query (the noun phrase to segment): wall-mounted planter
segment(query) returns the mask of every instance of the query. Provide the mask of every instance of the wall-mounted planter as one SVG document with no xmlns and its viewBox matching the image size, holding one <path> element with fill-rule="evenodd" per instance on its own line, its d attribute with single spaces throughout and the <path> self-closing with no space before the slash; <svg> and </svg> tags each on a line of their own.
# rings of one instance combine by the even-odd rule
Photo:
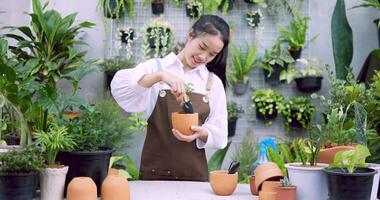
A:
<svg viewBox="0 0 380 200">
<path fill-rule="evenodd" d="M 276 119 L 278 113 L 276 108 L 275 110 L 275 108 L 276 104 L 274 102 L 273 104 L 273 109 L 274 107 L 272 114 L 267 113 L 267 112 L 264 114 L 259 111 L 260 108 L 256 108 L 256 115 L 257 119 L 261 120 L 262 121 L 270 121 Z"/>
<path fill-rule="evenodd" d="M 191 5 L 188 3 L 186 3 L 186 15 L 191 18 L 197 18 L 201 15 L 200 10 L 198 5 Z"/>
<path fill-rule="evenodd" d="M 277 85 L 285 82 L 285 79 L 284 81 L 280 81 L 280 77 L 281 73 L 283 70 L 287 70 L 288 66 L 288 64 L 285 64 L 284 68 L 277 64 L 272 66 L 273 70 L 271 75 L 268 78 L 269 73 L 270 72 L 264 69 L 264 74 L 265 80 L 268 84 L 273 85 Z"/>
<path fill-rule="evenodd" d="M 246 93 L 248 88 L 249 82 L 250 81 L 245 82 L 247 83 L 239 82 L 234 83 L 234 94 L 237 95 L 242 95 Z"/>
<path fill-rule="evenodd" d="M 293 59 L 296 60 L 300 58 L 302 53 L 302 48 L 298 49 L 300 50 L 290 49 L 288 50 Z"/>
<path fill-rule="evenodd" d="M 164 13 L 164 5 L 163 1 L 161 2 L 153 2 L 151 3 L 152 11 L 153 14 L 159 15 Z"/>
<path fill-rule="evenodd" d="M 130 28 L 128 31 L 122 30 L 120 30 L 121 36 L 120 34 L 120 39 L 122 43 L 129 44 L 127 43 L 131 40 L 134 40 L 134 29 Z"/>
<path fill-rule="evenodd" d="M 103 9 L 104 15 L 107 18 L 116 19 L 117 17 L 116 13 L 115 15 L 116 4 L 116 0 L 109 0 L 109 6 L 110 10 L 107 10 L 107 8 L 106 1 L 104 1 Z M 119 9 L 119 16 L 122 17 L 123 15 L 122 9 Z"/>
<path fill-rule="evenodd" d="M 291 110 L 291 119 L 290 126 L 293 128 L 301 129 L 304 128 L 301 122 L 297 119 L 296 114 L 299 111 L 297 110 Z M 307 125 L 310 121 L 310 117 L 309 115 L 308 119 L 302 119 Z M 305 117 L 304 114 L 303 117 Z"/>
<path fill-rule="evenodd" d="M 228 120 L 228 137 L 231 137 L 235 135 L 236 131 L 236 127 L 237 121 L 239 119 L 235 118 L 237 119 Z"/>
<path fill-rule="evenodd" d="M 295 80 L 298 90 L 302 92 L 307 93 L 315 92 L 321 89 L 322 81 L 323 77 L 303 77 L 301 78 L 296 78 Z"/>
<path fill-rule="evenodd" d="M 159 33 L 159 36 L 160 38 L 158 38 L 159 42 L 159 47 L 160 49 L 163 48 L 163 43 L 162 45 L 160 39 L 165 34 L 169 34 L 170 29 L 165 29 L 161 27 L 159 27 L 154 29 L 158 29 Z M 157 48 L 156 47 L 156 36 L 152 36 L 154 37 L 149 37 L 148 41 L 149 43 L 149 47 L 153 49 Z M 147 29 L 147 33 L 149 34 L 149 32 L 153 31 L 151 27 Z"/>
</svg>

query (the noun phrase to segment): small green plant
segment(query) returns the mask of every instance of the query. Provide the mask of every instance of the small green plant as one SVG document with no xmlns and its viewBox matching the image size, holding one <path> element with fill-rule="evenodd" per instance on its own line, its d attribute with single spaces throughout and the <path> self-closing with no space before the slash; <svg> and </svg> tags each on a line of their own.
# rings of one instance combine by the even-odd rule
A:
<svg viewBox="0 0 380 200">
<path fill-rule="evenodd" d="M 255 28 L 259 26 L 260 22 L 264 19 L 263 14 L 262 14 L 260 9 L 259 9 L 255 11 L 249 11 L 246 16 L 246 20 L 248 24 L 248 26 L 253 27 L 251 28 Z"/>
<path fill-rule="evenodd" d="M 262 8 L 267 8 L 267 4 L 266 4 L 265 0 L 248 0 L 249 3 L 256 4 L 260 5 Z"/>
<path fill-rule="evenodd" d="M 200 17 L 203 9 L 203 5 L 201 1 L 197 0 L 192 0 L 190 1 L 186 4 L 186 7 L 189 12 L 188 15 L 193 18 L 195 18 Z"/>
<path fill-rule="evenodd" d="M 244 54 L 240 47 L 238 47 L 234 45 L 231 46 L 232 54 L 232 59 L 233 63 L 231 67 L 230 76 L 231 79 L 233 83 L 242 83 L 246 84 L 248 81 L 250 71 L 259 65 L 256 65 L 256 62 L 258 50 L 256 43 L 253 43 Z"/>
<path fill-rule="evenodd" d="M 281 73 L 280 80 L 285 80 L 288 82 L 286 83 L 291 83 L 294 79 L 298 78 L 311 77 L 323 77 L 324 69 L 322 65 L 318 59 L 316 58 L 305 59 L 305 58 L 295 60 L 299 63 L 303 65 L 302 69 L 298 70 L 297 70 L 293 67 L 289 67 L 287 71 L 284 71 Z"/>
<path fill-rule="evenodd" d="M 249 108 L 256 108 L 256 110 L 264 116 L 271 115 L 277 113 L 278 107 L 281 103 L 283 100 L 283 96 L 274 90 L 270 89 L 260 89 L 262 90 L 257 90 L 253 92 L 251 97 L 252 103 L 251 107 Z M 265 118 L 266 124 L 267 126 L 271 125 L 272 121 L 270 120 L 266 120 Z"/>
<path fill-rule="evenodd" d="M 334 162 L 329 165 L 329 168 L 339 168 L 344 169 L 348 171 L 348 173 L 354 173 L 355 169 L 359 167 L 368 167 L 368 165 L 365 161 L 368 156 L 370 156 L 370 154 L 369 150 L 366 146 L 360 145 L 356 145 L 355 149 L 354 150 L 344 151 L 337 152 L 334 158 Z"/>
<path fill-rule="evenodd" d="M 283 179 L 280 179 L 280 187 L 291 187 L 292 185 L 291 181 L 290 180 L 286 175 Z"/>
<path fill-rule="evenodd" d="M 132 130 L 139 132 L 144 132 L 147 126 L 148 125 L 147 120 L 142 117 L 143 113 L 141 112 L 137 112 L 139 113 L 131 114 L 128 119 L 131 123 L 129 129 Z"/>
<path fill-rule="evenodd" d="M 230 101 L 227 103 L 228 121 L 238 120 L 236 119 L 240 118 L 241 114 L 245 112 L 244 111 L 241 105 L 239 105 L 235 102 L 234 101 Z"/>
<path fill-rule="evenodd" d="M 284 123 L 285 133 L 290 136 L 290 125 L 292 124 L 297 126 L 301 126 L 298 128 L 307 128 L 310 122 L 311 124 L 312 120 L 312 117 L 313 119 L 315 109 L 310 100 L 306 98 L 302 97 L 294 97 L 296 98 L 289 99 L 285 99 L 282 103 L 278 105 L 278 109 L 280 113 L 283 117 L 284 119 Z"/>
<path fill-rule="evenodd" d="M 183 102 L 181 104 L 182 109 L 182 113 L 185 113 L 190 114 L 194 112 L 193 109 L 191 101 L 189 96 L 187 95 L 193 91 L 193 84 L 191 83 L 186 83 L 185 86 L 185 92 Z"/>
<path fill-rule="evenodd" d="M 120 175 L 129 180 L 138 180 L 139 178 L 139 171 L 135 164 L 132 160 L 128 155 L 124 155 L 126 156 L 112 156 L 109 164 L 109 168 L 113 168 L 118 169 L 119 175 Z"/>
<path fill-rule="evenodd" d="M 0 166 L 0 171 L 4 173 L 25 173 L 36 172 L 41 168 L 43 167 L 44 159 L 42 155 L 41 150 L 35 147 L 29 146 L 28 147 L 24 147 L 20 149 L 14 150 L 11 151 L 0 155 L 0 160 L 2 164 Z"/>
<path fill-rule="evenodd" d="M 35 136 L 36 140 L 35 143 L 41 147 L 46 161 L 48 165 L 52 165 L 55 164 L 56 157 L 59 151 L 64 150 L 73 150 L 76 144 L 73 137 L 66 131 L 69 130 L 65 127 L 61 127 L 54 123 L 51 123 L 47 132 L 46 132 L 42 130 L 38 130 L 35 132 Z"/>
<path fill-rule="evenodd" d="M 134 10 L 134 0 L 99 0 L 98 5 L 98 6 L 102 12 L 103 11 L 106 17 L 118 19 L 122 17 L 123 17 L 125 12 L 128 11 L 128 14 L 129 18 L 133 18 Z M 111 4 L 115 3 L 114 7 L 111 8 Z"/>
<path fill-rule="evenodd" d="M 262 58 L 261 63 L 261 67 L 265 69 L 270 72 L 269 73 L 268 76 L 270 76 L 274 69 L 272 68 L 276 65 L 281 66 L 279 67 L 285 68 L 287 64 L 295 62 L 294 61 L 294 59 L 293 59 L 288 51 L 281 51 L 281 46 L 279 41 L 278 40 L 274 46 L 273 46 L 271 51 L 267 49 L 265 49 L 265 52 L 263 57 Z"/>
<path fill-rule="evenodd" d="M 112 59 L 105 59 L 100 65 L 100 66 L 104 72 L 109 73 L 115 73 L 119 70 L 124 69 L 131 68 L 135 66 L 135 63 L 131 60 L 125 60 L 119 57 L 116 57 Z"/>
</svg>

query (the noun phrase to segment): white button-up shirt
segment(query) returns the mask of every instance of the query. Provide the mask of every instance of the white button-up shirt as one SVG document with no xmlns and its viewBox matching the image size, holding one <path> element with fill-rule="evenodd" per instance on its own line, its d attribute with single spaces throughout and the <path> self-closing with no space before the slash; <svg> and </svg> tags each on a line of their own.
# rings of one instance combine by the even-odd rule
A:
<svg viewBox="0 0 380 200">
<path fill-rule="evenodd" d="M 158 71 L 157 62 L 153 59 L 151 59 L 139 64 L 134 68 L 121 70 L 116 73 L 111 83 L 111 92 L 114 98 L 123 109 L 128 112 L 144 112 L 143 116 L 148 119 L 152 113 L 156 103 L 160 89 L 171 89 L 166 83 L 161 86 L 158 82 L 148 89 L 137 84 L 144 74 L 150 74 Z M 211 89 L 208 95 L 209 99 L 210 111 L 209 115 L 202 127 L 205 128 L 208 133 L 208 137 L 206 143 L 199 139 L 195 139 L 198 149 L 211 147 L 214 148 L 224 148 L 227 143 L 227 117 L 226 94 L 221 80 L 215 75 L 214 75 Z M 193 83 L 193 92 L 202 94 L 206 94 L 206 88 L 209 72 L 205 65 L 201 65 L 185 73 L 183 69 L 183 65 L 176 55 L 173 53 L 170 54 L 159 60 L 161 64 L 162 70 L 169 72 L 182 79 L 186 83 Z"/>
</svg>

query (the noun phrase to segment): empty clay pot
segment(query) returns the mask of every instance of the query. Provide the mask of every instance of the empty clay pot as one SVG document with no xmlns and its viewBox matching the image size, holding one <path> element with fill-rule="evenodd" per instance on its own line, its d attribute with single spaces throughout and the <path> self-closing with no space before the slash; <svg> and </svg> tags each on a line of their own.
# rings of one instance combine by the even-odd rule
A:
<svg viewBox="0 0 380 200">
<path fill-rule="evenodd" d="M 172 124 L 173 128 L 178 130 L 180 132 L 185 135 L 192 135 L 193 133 L 192 129 L 191 131 L 191 126 L 197 126 L 198 124 L 198 113 L 187 114 L 177 113 L 179 112 L 176 112 L 172 113 Z"/>
<path fill-rule="evenodd" d="M 256 195 L 257 197 L 258 193 L 258 192 L 255 186 L 255 177 L 256 176 L 252 175 L 250 177 L 250 188 L 252 195 Z"/>
<path fill-rule="evenodd" d="M 119 175 L 108 175 L 104 181 L 103 180 L 101 191 L 101 199 L 104 200 L 116 200 L 121 199 L 126 200 L 130 200 L 130 190 L 128 182 L 125 178 Z"/>
<path fill-rule="evenodd" d="M 276 164 L 272 162 L 268 162 L 260 165 L 256 168 L 254 172 L 255 176 L 255 184 L 257 191 L 260 191 L 261 190 L 261 186 L 264 182 L 265 181 L 270 180 L 274 180 L 279 181 L 282 177 L 283 179 L 283 174 L 280 169 Z"/>
<path fill-rule="evenodd" d="M 321 149 L 319 154 L 318 157 L 317 161 L 318 163 L 322 163 L 331 164 L 333 161 L 336 153 L 340 151 L 343 151 L 352 150 L 356 147 L 352 146 L 336 146 L 331 148 Z"/>
<path fill-rule="evenodd" d="M 277 194 L 276 192 L 270 192 L 260 191 L 259 194 L 259 199 L 262 200 L 277 200 L 275 199 Z"/>
<path fill-rule="evenodd" d="M 238 180 L 238 174 L 237 172 L 233 174 L 228 174 L 227 171 L 221 170 L 217 170 L 215 171 L 211 171 L 210 174 L 210 184 L 213 191 L 216 195 L 227 196 L 232 194 L 235 190 L 237 186 Z"/>
<path fill-rule="evenodd" d="M 77 177 L 73 179 L 72 179 L 67 188 L 67 200 L 97 200 L 97 188 L 95 183 L 91 178 L 87 177 Z"/>
<path fill-rule="evenodd" d="M 278 187 L 280 186 L 280 182 L 278 181 L 264 181 L 264 183 L 262 185 L 262 190 L 260 191 L 269 192 L 277 192 Z"/>
<path fill-rule="evenodd" d="M 277 191 L 276 200 L 296 200 L 296 191 L 297 187 L 296 186 L 293 186 L 289 187 L 278 187 Z"/>
</svg>

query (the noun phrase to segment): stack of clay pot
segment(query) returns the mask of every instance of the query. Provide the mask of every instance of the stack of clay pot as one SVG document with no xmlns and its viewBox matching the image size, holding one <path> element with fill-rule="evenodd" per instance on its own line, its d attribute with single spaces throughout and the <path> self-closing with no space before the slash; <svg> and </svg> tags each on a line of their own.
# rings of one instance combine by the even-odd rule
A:
<svg viewBox="0 0 380 200">
<path fill-rule="evenodd" d="M 254 180 L 255 188 L 259 195 L 259 199 L 262 200 L 276 200 L 277 192 L 277 190 L 280 184 L 280 178 L 281 180 L 284 176 L 280 169 L 276 164 L 272 162 L 270 162 L 259 165 L 254 172 Z M 252 190 L 251 188 L 251 192 L 254 193 Z M 251 176 L 252 180 L 253 176 Z"/>
</svg>

